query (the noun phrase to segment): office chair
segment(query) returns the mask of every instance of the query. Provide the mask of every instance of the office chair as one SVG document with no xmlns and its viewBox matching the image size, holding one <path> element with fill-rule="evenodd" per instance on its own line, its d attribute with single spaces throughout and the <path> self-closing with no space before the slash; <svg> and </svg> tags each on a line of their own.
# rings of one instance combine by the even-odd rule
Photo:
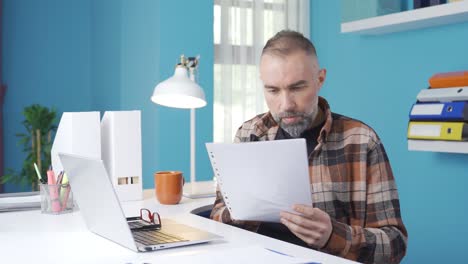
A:
<svg viewBox="0 0 468 264">
<path fill-rule="evenodd" d="M 210 215 L 213 207 L 212 203 L 211 205 L 208 205 L 193 209 L 190 213 L 206 218 L 210 219 Z"/>
</svg>

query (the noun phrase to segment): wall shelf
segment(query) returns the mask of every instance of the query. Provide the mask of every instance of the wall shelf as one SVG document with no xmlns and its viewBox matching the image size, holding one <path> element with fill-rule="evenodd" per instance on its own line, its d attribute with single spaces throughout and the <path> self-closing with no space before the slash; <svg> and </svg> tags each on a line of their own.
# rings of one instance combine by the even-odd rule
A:
<svg viewBox="0 0 468 264">
<path fill-rule="evenodd" d="M 408 140 L 408 150 L 413 151 L 425 151 L 438 152 L 461 153 L 468 153 L 468 142 L 452 141 L 444 141 L 424 140 Z"/>
<path fill-rule="evenodd" d="M 353 33 L 367 35 L 375 35 L 430 27 L 468 21 L 468 0 L 456 2 L 428 7 L 381 16 L 348 22 L 341 24 L 341 33 Z"/>
</svg>

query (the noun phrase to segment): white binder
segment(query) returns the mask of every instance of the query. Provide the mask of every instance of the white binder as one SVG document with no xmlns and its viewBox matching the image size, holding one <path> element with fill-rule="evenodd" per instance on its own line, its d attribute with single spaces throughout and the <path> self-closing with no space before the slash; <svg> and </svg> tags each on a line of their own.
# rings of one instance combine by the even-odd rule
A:
<svg viewBox="0 0 468 264">
<path fill-rule="evenodd" d="M 120 201 L 141 200 L 143 196 L 142 189 L 142 157 L 141 134 L 141 111 L 106 111 L 101 122 L 102 152 L 102 159 L 113 184 Z"/>
<path fill-rule="evenodd" d="M 54 140 L 51 152 L 52 165 L 55 175 L 58 175 L 63 169 L 63 167 L 58 156 L 59 152 L 93 158 L 101 158 L 101 144 L 100 121 L 100 112 L 63 112 Z"/>
<path fill-rule="evenodd" d="M 425 89 L 421 90 L 417 96 L 417 100 L 421 102 L 440 102 L 463 101 L 468 101 L 468 87 L 454 87 L 452 88 L 437 88 Z"/>
<path fill-rule="evenodd" d="M 240 220 L 279 222 L 281 211 L 293 212 L 291 207 L 295 204 L 304 204 L 312 206 L 312 201 L 306 145 L 305 139 L 291 139 L 289 140 L 265 141 L 235 144 L 217 143 L 206 143 L 210 160 L 226 205 L 233 219 Z"/>
</svg>

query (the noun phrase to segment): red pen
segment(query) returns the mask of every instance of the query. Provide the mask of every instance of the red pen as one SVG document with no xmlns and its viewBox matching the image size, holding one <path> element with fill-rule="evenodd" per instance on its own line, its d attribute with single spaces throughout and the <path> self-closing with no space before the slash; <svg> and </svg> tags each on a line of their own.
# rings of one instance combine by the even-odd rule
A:
<svg viewBox="0 0 468 264">
<path fill-rule="evenodd" d="M 54 184 L 56 184 L 56 180 L 54 172 L 52 169 L 52 166 L 49 166 L 49 168 L 47 172 L 48 182 L 49 185 Z"/>
</svg>

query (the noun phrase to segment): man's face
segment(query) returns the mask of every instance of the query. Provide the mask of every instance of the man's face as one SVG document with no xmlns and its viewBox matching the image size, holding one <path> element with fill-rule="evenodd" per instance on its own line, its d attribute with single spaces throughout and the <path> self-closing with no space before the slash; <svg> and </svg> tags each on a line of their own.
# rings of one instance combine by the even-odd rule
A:
<svg viewBox="0 0 468 264">
<path fill-rule="evenodd" d="M 318 93 L 325 80 L 326 74 L 326 69 L 319 70 L 318 62 L 315 56 L 309 55 L 302 51 L 298 51 L 286 56 L 266 53 L 262 56 L 260 64 L 260 77 L 263 82 L 265 99 L 268 107 L 276 122 L 289 134 L 293 137 L 299 137 L 302 132 L 310 128 L 318 112 Z"/>
</svg>

